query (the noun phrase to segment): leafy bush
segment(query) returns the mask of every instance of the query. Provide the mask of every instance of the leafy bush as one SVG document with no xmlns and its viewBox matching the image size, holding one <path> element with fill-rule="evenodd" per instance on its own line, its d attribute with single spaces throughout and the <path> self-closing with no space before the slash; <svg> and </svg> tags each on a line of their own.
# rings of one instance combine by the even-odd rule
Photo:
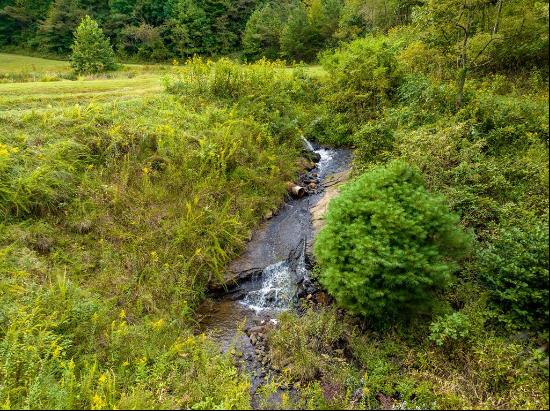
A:
<svg viewBox="0 0 550 411">
<path fill-rule="evenodd" d="M 357 130 L 353 135 L 352 138 L 357 148 L 355 155 L 359 158 L 368 158 L 370 163 L 375 164 L 384 162 L 392 157 L 395 140 L 395 135 L 391 126 L 383 121 L 370 121 Z"/>
<path fill-rule="evenodd" d="M 458 228 L 458 217 L 449 212 L 442 198 L 431 194 L 425 189 L 420 174 L 405 163 L 396 161 L 385 167 L 374 168 L 345 187 L 341 195 L 330 204 L 326 224 L 316 242 L 315 251 L 322 268 L 321 282 L 336 299 L 339 304 L 353 312 L 375 319 L 386 319 L 405 313 L 410 313 L 421 306 L 429 306 L 434 297 L 433 293 L 447 284 L 456 265 L 453 258 L 462 255 L 467 248 L 469 237 Z"/>
<path fill-rule="evenodd" d="M 97 22 L 88 16 L 85 16 L 78 27 L 75 32 L 75 39 L 72 46 L 71 65 L 76 72 L 89 74 L 112 70 L 116 68 L 115 58 L 114 53 L 108 39 L 98 25 Z"/>
<path fill-rule="evenodd" d="M 359 39 L 343 46 L 333 53 L 326 53 L 321 56 L 321 63 L 327 71 L 325 90 L 325 98 L 334 111 L 347 113 L 355 124 L 378 115 L 380 110 L 390 102 L 400 81 L 400 76 L 395 53 L 400 47 L 399 43 L 383 37 L 365 39 Z"/>
<path fill-rule="evenodd" d="M 548 104 L 547 100 L 535 98 L 520 98 L 509 96 L 499 96 L 492 93 L 480 93 L 459 116 L 475 123 L 477 133 L 474 135 L 479 137 L 483 136 L 487 141 L 489 154 L 498 154 L 512 150 L 517 151 L 538 142 L 542 142 L 547 145 L 549 129 L 547 120 L 549 115 Z"/>
<path fill-rule="evenodd" d="M 469 335 L 471 326 L 467 316 L 460 312 L 456 312 L 439 319 L 432 324 L 430 328 L 431 333 L 429 339 L 440 346 L 449 340 L 461 340 L 466 339 Z"/>
<path fill-rule="evenodd" d="M 549 278 L 548 223 L 535 222 L 516 227 L 503 227 L 494 234 L 487 245 L 479 251 L 477 268 L 479 277 L 488 288 L 492 299 L 494 308 L 500 313 L 500 319 L 512 328 L 526 328 L 538 331 L 547 331 L 549 323 Z"/>
</svg>

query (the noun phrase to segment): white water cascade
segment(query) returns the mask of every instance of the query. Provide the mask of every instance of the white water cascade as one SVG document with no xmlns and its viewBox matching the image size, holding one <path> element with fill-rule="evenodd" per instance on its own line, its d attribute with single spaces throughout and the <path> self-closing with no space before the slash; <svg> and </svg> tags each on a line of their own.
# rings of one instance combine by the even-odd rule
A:
<svg viewBox="0 0 550 411">
<path fill-rule="evenodd" d="M 264 268 L 261 274 L 261 287 L 257 290 L 250 291 L 240 303 L 253 310 L 257 313 L 268 310 L 271 311 L 282 311 L 291 307 L 295 299 L 297 290 L 297 279 L 302 278 L 307 274 L 307 270 L 305 260 L 305 249 L 302 248 L 296 261 L 283 260 Z"/>
<path fill-rule="evenodd" d="M 282 311 L 291 307 L 296 297 L 297 291 L 297 280 L 307 274 L 307 270 L 305 262 L 305 250 L 301 250 L 297 259 L 291 263 L 290 259 L 277 262 L 264 268 L 259 278 L 261 282 L 259 289 L 249 291 L 240 303 L 245 306 L 257 312 L 268 311 Z M 318 154 L 320 158 L 315 170 L 321 179 L 324 176 L 333 160 L 334 150 L 322 148 L 315 150 L 313 146 L 306 138 L 302 136 L 305 148 Z"/>
</svg>

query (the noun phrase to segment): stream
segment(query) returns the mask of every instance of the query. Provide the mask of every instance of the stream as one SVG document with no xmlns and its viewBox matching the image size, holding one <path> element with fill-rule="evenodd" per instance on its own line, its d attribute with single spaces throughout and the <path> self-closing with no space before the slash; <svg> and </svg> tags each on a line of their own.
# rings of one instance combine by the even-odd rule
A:
<svg viewBox="0 0 550 411">
<path fill-rule="evenodd" d="M 323 182 L 331 175 L 348 169 L 351 161 L 351 151 L 347 149 L 336 149 L 317 146 L 304 139 L 305 149 L 315 153 L 318 160 L 315 168 L 303 174 L 300 179 L 301 185 L 305 186 L 308 194 L 301 198 L 289 198 L 276 214 L 262 224 L 254 233 L 243 254 L 230 265 L 228 270 L 235 278 L 235 284 L 216 293 L 199 307 L 200 331 L 208 334 L 220 344 L 221 349 L 225 351 L 232 347 L 241 352 L 246 369 L 252 376 L 252 385 L 251 389 L 253 396 L 270 371 L 267 356 L 262 350 L 263 330 L 277 323 L 276 317 L 285 310 L 293 309 L 300 298 L 305 296 L 313 290 L 308 274 L 311 267 L 311 248 L 314 231 L 311 219 L 311 208 L 322 199 L 325 189 Z"/>
</svg>

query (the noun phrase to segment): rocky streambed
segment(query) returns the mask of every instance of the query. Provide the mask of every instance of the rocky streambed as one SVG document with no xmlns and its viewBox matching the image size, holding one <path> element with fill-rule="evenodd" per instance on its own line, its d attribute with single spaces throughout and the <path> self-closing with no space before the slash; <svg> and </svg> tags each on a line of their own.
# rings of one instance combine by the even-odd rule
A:
<svg viewBox="0 0 550 411">
<path fill-rule="evenodd" d="M 338 191 L 338 185 L 346 180 L 351 160 L 351 150 L 315 146 L 304 139 L 305 151 L 304 156 L 315 161 L 314 167 L 303 173 L 296 184 L 304 190 L 288 190 L 293 194 L 276 213 L 267 216 L 263 225 L 255 231 L 243 254 L 230 265 L 223 283 L 212 286 L 211 297 L 199 308 L 200 328 L 218 341 L 223 351 L 231 348 L 238 352 L 246 369 L 252 376 L 253 395 L 268 375 L 277 371 L 270 366 L 266 343 L 266 333 L 277 324 L 276 317 L 283 311 L 295 308 L 300 298 L 310 298 L 316 289 L 309 277 L 309 272 L 312 267 L 311 249 L 316 231 L 320 228 L 328 202 Z"/>
</svg>

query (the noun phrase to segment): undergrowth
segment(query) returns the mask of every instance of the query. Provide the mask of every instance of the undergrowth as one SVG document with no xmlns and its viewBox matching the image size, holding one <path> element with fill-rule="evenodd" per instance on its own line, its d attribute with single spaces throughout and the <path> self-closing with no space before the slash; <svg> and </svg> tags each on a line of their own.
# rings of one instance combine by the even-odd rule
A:
<svg viewBox="0 0 550 411">
<path fill-rule="evenodd" d="M 232 360 L 202 335 L 194 335 L 194 309 L 201 300 L 208 282 L 222 277 L 227 263 L 241 250 L 252 229 L 265 213 L 278 205 L 286 191 L 286 181 L 293 179 L 299 168 L 301 118 L 295 112 L 280 109 L 292 98 L 305 94 L 296 78 L 266 63 L 253 67 L 229 66 L 239 76 L 244 77 L 257 96 L 222 93 L 199 99 L 178 90 L 177 80 L 167 80 L 168 94 L 122 102 L 73 106 L 66 109 L 14 112 L 0 116 L 0 274 L 0 403 L 7 408 L 249 408 L 249 377 L 238 372 Z M 265 79 L 281 76 L 281 84 L 270 88 Z M 222 80 L 211 89 L 227 90 L 232 88 Z M 198 61 L 182 70 L 194 70 L 206 63 Z M 228 63 L 222 61 L 211 70 L 224 69 Z M 295 96 L 286 95 L 288 88 L 297 90 Z M 255 70 L 264 77 L 248 77 Z"/>
</svg>

